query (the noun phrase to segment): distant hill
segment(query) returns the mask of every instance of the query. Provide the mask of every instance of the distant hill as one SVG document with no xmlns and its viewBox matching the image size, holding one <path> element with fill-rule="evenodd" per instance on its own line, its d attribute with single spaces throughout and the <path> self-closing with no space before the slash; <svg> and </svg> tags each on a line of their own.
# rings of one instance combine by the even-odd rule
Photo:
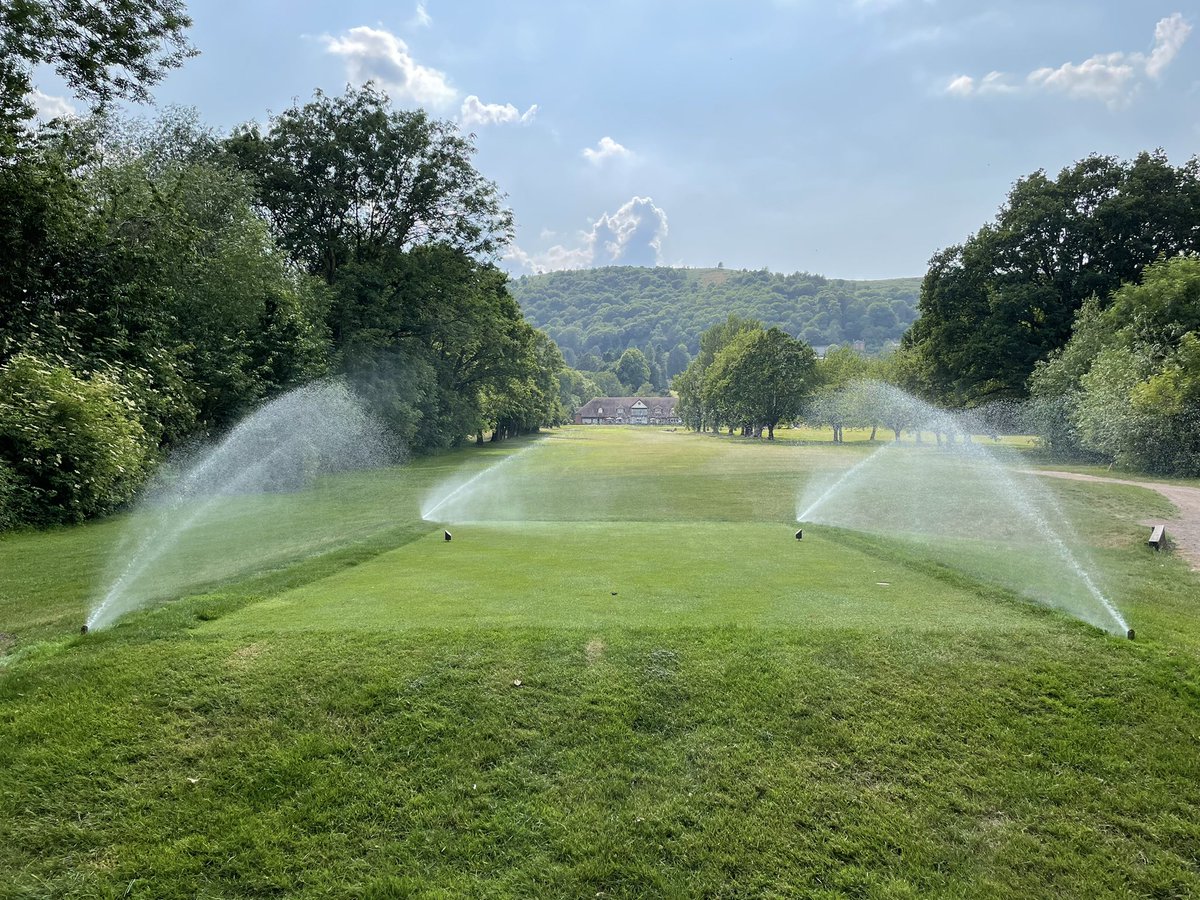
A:
<svg viewBox="0 0 1200 900">
<path fill-rule="evenodd" d="M 569 364 L 581 364 L 589 354 L 610 358 L 631 346 L 668 352 L 681 343 L 694 356 L 701 331 L 733 314 L 776 325 L 816 346 L 863 340 L 868 350 L 877 350 L 900 337 L 915 318 L 920 278 L 861 281 L 830 279 L 807 273 L 784 275 L 761 271 L 678 268 L 608 267 L 523 276 L 512 281 L 512 290 L 530 323 L 545 330 L 562 348 Z"/>
</svg>

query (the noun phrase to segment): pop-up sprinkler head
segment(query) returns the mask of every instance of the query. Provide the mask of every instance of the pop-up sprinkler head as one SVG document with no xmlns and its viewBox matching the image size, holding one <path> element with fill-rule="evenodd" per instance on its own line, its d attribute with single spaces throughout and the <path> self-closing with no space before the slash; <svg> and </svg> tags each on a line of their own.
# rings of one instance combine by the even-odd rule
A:
<svg viewBox="0 0 1200 900">
<path fill-rule="evenodd" d="M 448 530 L 444 532 L 444 540 L 449 543 L 452 539 L 452 535 Z"/>
<path fill-rule="evenodd" d="M 87 634 L 89 631 L 89 627 L 87 624 L 83 624 L 80 630 L 80 634 L 83 635 Z"/>
<path fill-rule="evenodd" d="M 797 541 L 802 540 L 803 533 L 803 529 L 795 531 L 795 537 Z"/>
<path fill-rule="evenodd" d="M 1135 639 L 1135 633 L 1134 629 L 1130 628 L 1127 632 L 1127 637 L 1130 641 Z"/>
</svg>

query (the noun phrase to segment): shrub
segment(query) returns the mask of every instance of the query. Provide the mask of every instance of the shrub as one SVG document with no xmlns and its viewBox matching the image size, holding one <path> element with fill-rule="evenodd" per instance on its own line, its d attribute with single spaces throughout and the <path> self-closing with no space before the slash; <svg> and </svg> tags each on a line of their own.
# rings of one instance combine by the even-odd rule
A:
<svg viewBox="0 0 1200 900">
<path fill-rule="evenodd" d="M 8 490 L 22 516 L 36 522 L 77 521 L 93 516 L 129 499 L 144 478 L 151 460 L 151 442 L 139 421 L 135 406 L 118 380 L 102 373 L 80 378 L 67 367 L 22 353 L 0 368 L 0 461 L 10 470 Z"/>
</svg>

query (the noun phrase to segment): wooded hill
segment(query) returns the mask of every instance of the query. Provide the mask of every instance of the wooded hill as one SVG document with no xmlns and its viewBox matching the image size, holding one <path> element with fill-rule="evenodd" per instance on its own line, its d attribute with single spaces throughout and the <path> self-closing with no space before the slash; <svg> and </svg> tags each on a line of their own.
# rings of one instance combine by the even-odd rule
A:
<svg viewBox="0 0 1200 900">
<path fill-rule="evenodd" d="M 718 268 L 608 267 L 525 276 L 512 280 L 511 289 L 529 322 L 546 331 L 558 344 L 569 364 L 582 365 L 586 355 L 620 354 L 626 347 L 659 348 L 668 352 L 681 343 L 694 356 L 701 332 L 732 314 L 774 325 L 816 346 L 862 340 L 871 351 L 899 338 L 915 318 L 921 278 L 862 281 L 831 279 L 807 273 L 784 274 Z"/>
</svg>

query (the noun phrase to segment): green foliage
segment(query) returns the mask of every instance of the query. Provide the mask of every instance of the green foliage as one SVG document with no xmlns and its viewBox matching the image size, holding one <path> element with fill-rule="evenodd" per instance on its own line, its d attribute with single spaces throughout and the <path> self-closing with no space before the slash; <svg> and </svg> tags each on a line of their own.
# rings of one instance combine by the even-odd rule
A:
<svg viewBox="0 0 1200 900">
<path fill-rule="evenodd" d="M 34 500 L 26 483 L 4 459 L 0 457 L 0 533 L 15 528 L 28 521 L 32 517 L 35 507 Z"/>
<path fill-rule="evenodd" d="M 183 0 L 124 0 L 118 3 L 53 2 L 49 0 L 13 0 L 0 5 L 0 124 L 10 126 L 33 114 L 25 97 L 33 88 L 32 73 L 40 65 L 50 65 L 78 96 L 101 105 L 115 99 L 149 100 L 148 88 L 196 53 L 183 34 L 191 25 Z"/>
<path fill-rule="evenodd" d="M 364 383 L 400 444 L 417 453 L 443 449 L 487 428 L 496 439 L 564 421 L 559 374 L 566 366 L 559 351 L 524 321 L 501 272 L 487 261 L 511 237 L 511 213 L 502 206 L 498 189 L 473 168 L 471 142 L 452 122 L 430 119 L 424 111 L 393 110 L 385 94 L 370 85 L 333 98 L 322 94 L 273 118 L 267 130 L 247 125 L 223 143 L 223 153 L 250 174 L 277 239 L 297 264 L 329 285 L 325 317 L 336 365 Z"/>
<path fill-rule="evenodd" d="M 471 255 L 491 256 L 511 238 L 512 212 L 502 207 L 497 186 L 483 178 L 472 165 L 473 145 L 453 122 L 432 119 L 422 110 L 394 110 L 381 90 L 370 84 L 333 98 L 318 91 L 309 103 L 299 104 L 272 118 L 266 133 L 256 125 L 245 126 L 224 143 L 226 152 L 257 180 L 259 197 L 269 214 L 280 243 L 306 270 L 332 283 L 340 267 L 348 263 L 376 263 L 390 255 L 422 245 L 443 243 Z"/>
<path fill-rule="evenodd" d="M 529 321 L 546 330 L 561 346 L 577 354 L 578 366 L 586 354 L 615 357 L 629 347 L 638 347 L 649 359 L 652 349 L 668 352 L 663 379 L 673 378 L 686 368 L 685 355 L 699 352 L 698 335 L 732 315 L 761 320 L 817 346 L 861 340 L 873 351 L 899 339 L 916 314 L 918 279 L 855 282 L 829 279 L 806 273 L 783 275 L 760 271 L 619 267 L 557 272 L 514 279 L 512 289 Z"/>
<path fill-rule="evenodd" d="M 629 348 L 622 354 L 615 367 L 614 372 L 628 394 L 635 394 L 642 385 L 650 380 L 650 368 L 644 354 L 636 348 Z"/>
<path fill-rule="evenodd" d="M 98 372 L 85 379 L 77 376 L 67 368 L 24 354 L 9 360 L 0 371 L 0 458 L 7 470 L 0 506 L 6 506 L 10 517 L 20 512 L 46 519 L 83 520 L 128 499 L 139 484 L 151 460 L 151 443 L 139 420 L 135 406 L 116 380 Z M 33 509 L 18 497 L 22 492 L 39 504 Z"/>
<path fill-rule="evenodd" d="M 673 380 L 672 386 L 679 398 L 678 414 L 688 428 L 699 431 L 709 428 L 716 429 L 729 420 L 708 400 L 716 398 L 706 388 L 708 373 L 720 352 L 745 332 L 762 331 L 762 324 L 756 321 L 731 315 L 726 320 L 708 328 L 698 338 L 698 354 L 691 361 L 685 371 Z"/>
<path fill-rule="evenodd" d="M 1086 302 L 1076 319 L 1074 335 L 1065 347 L 1037 369 L 1031 380 L 1033 419 L 1049 448 L 1062 456 L 1092 455 L 1138 469 L 1183 475 L 1200 473 L 1200 257 L 1182 256 L 1157 262 L 1146 269 L 1141 283 L 1129 283 L 1116 292 L 1106 310 L 1097 301 Z"/>
<path fill-rule="evenodd" d="M 1143 269 L 1161 255 L 1200 251 L 1200 158 L 1173 168 L 1162 152 L 1140 154 L 1131 163 L 1093 155 L 1050 178 L 1040 171 L 1016 182 L 996 219 L 961 244 L 935 253 L 921 287 L 920 317 L 904 341 L 922 356 L 933 398 L 951 405 L 974 405 L 994 398 L 1024 397 L 1033 368 L 1069 340 L 1075 315 L 1089 297 L 1096 296 L 1102 308 L 1120 285 L 1137 281 Z"/>
<path fill-rule="evenodd" d="M 746 431 L 759 431 L 765 426 L 769 439 L 774 440 L 774 429 L 779 422 L 798 417 L 808 396 L 816 385 L 816 358 L 809 346 L 773 327 L 765 330 L 746 330 L 734 337 L 716 356 L 705 377 L 703 393 L 706 406 L 717 411 L 718 420 L 730 424 L 741 424 Z"/>
</svg>

